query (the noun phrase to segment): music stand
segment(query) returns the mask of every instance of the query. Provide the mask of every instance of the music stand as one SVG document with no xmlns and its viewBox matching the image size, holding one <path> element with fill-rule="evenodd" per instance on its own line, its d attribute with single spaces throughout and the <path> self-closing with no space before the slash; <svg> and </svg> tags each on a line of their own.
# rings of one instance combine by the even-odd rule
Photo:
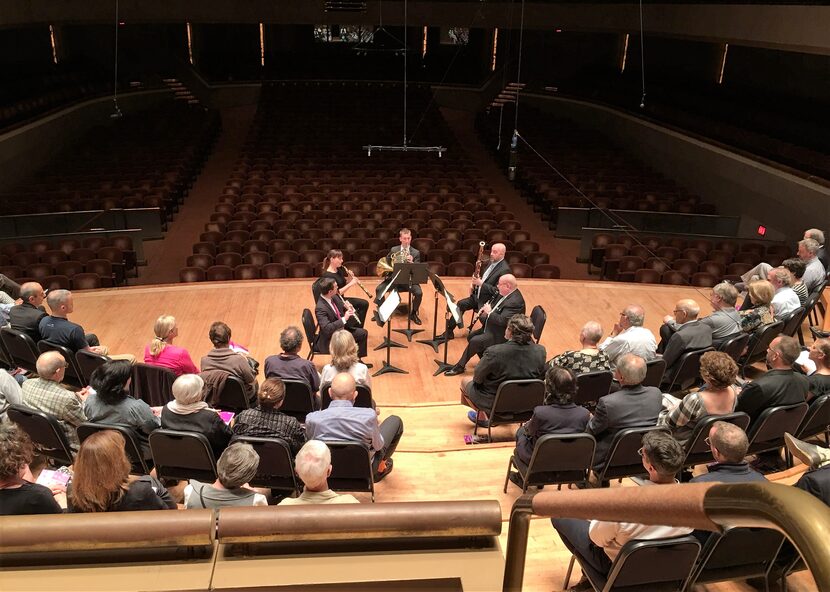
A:
<svg viewBox="0 0 830 592">
<path fill-rule="evenodd" d="M 442 281 L 436 274 L 431 271 L 428 271 L 428 275 L 433 284 L 435 289 L 434 306 L 433 331 L 432 339 L 416 340 L 420 343 L 431 346 L 434 350 L 435 354 L 439 352 L 438 347 L 443 340 L 438 338 L 437 333 L 437 315 L 439 295 L 446 291 L 445 287 Z"/>
<path fill-rule="evenodd" d="M 413 313 L 412 306 L 412 286 L 426 283 L 428 275 L 428 268 L 426 263 L 395 263 L 393 270 L 397 273 L 390 284 L 397 286 L 407 286 L 409 295 L 408 299 L 409 313 L 407 317 L 407 329 L 396 329 L 395 331 L 403 334 L 407 336 L 408 341 L 412 342 L 412 336 L 425 330 L 411 328 L 411 318 Z"/>
<path fill-rule="evenodd" d="M 391 290 L 383 303 L 378 309 L 377 313 L 379 318 L 387 327 L 387 335 L 384 341 L 377 349 L 386 348 L 386 360 L 382 362 L 382 367 L 372 375 L 377 376 L 390 372 L 408 374 L 408 372 L 404 370 L 391 365 L 390 360 L 392 347 L 407 347 L 391 341 L 391 317 L 400 302 L 400 294 L 395 290 Z"/>
<path fill-rule="evenodd" d="M 445 298 L 446 304 L 445 319 L 445 336 L 450 329 L 449 324 L 450 318 L 453 318 L 457 324 L 463 320 L 460 312 L 451 294 L 445 288 L 442 292 Z M 433 360 L 438 366 L 433 376 L 441 374 L 453 367 L 453 364 L 447 363 L 449 339 L 435 340 L 439 342 L 443 341 L 443 360 Z"/>
</svg>

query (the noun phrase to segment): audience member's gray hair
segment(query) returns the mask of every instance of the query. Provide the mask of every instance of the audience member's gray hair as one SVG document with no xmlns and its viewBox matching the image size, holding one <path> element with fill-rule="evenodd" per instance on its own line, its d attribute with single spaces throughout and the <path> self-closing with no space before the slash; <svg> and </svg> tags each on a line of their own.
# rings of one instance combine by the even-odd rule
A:
<svg viewBox="0 0 830 592">
<path fill-rule="evenodd" d="M 512 315 L 508 321 L 508 328 L 511 332 L 511 340 L 520 344 L 527 344 L 532 341 L 533 325 L 530 319 L 525 314 L 518 314 Z"/>
<path fill-rule="evenodd" d="M 745 431 L 738 426 L 724 421 L 718 421 L 714 423 L 710 432 L 710 439 L 711 445 L 715 447 L 728 463 L 741 463 L 746 455 L 748 448 L 748 439 Z"/>
<path fill-rule="evenodd" d="M 65 304 L 71 295 L 71 291 L 63 289 L 51 290 L 47 296 L 47 302 L 50 309 L 54 312 L 61 306 Z"/>
<path fill-rule="evenodd" d="M 634 304 L 633 305 L 629 305 L 624 309 L 623 313 L 632 326 L 638 327 L 643 325 L 645 316 L 645 312 L 642 306 Z"/>
<path fill-rule="evenodd" d="M 42 378 L 52 378 L 58 369 L 66 365 L 66 361 L 62 355 L 56 351 L 50 351 L 44 353 L 39 356 L 36 362 L 36 366 L 37 374 Z"/>
<path fill-rule="evenodd" d="M 819 245 L 823 245 L 825 242 L 825 236 L 823 231 L 816 228 L 812 228 L 805 231 L 804 237 L 816 241 Z"/>
<path fill-rule="evenodd" d="M 798 242 L 799 246 L 803 247 L 806 251 L 812 255 L 814 255 L 818 252 L 820 248 L 820 244 L 815 240 L 811 238 L 806 238 Z"/>
<path fill-rule="evenodd" d="M 202 400 L 203 393 L 204 381 L 199 375 L 193 374 L 185 374 L 178 377 L 174 382 L 172 386 L 172 393 L 176 401 L 181 404 L 186 405 L 198 402 Z"/>
<path fill-rule="evenodd" d="M 646 362 L 642 357 L 632 353 L 628 353 L 621 356 L 616 362 L 616 366 L 622 380 L 622 384 L 627 385 L 638 385 L 642 383 L 645 378 L 647 373 Z"/>
<path fill-rule="evenodd" d="M 295 469 L 297 474 L 300 478 L 308 487 L 315 488 L 322 484 L 328 478 L 328 471 L 331 464 L 331 454 L 327 445 L 323 442 L 319 440 L 309 440 L 303 446 L 298 453 L 295 460 Z"/>
<path fill-rule="evenodd" d="M 30 298 L 36 295 L 43 290 L 42 286 L 36 282 L 26 282 L 21 286 L 20 293 L 20 298 L 25 302 L 29 302 Z"/>
<path fill-rule="evenodd" d="M 713 292 L 726 304 L 731 307 L 735 306 L 739 294 L 734 285 L 728 282 L 721 282 L 713 287 Z"/>
<path fill-rule="evenodd" d="M 254 478 L 259 465 L 260 459 L 257 453 L 251 445 L 247 443 L 238 442 L 229 446 L 221 455 L 217 463 L 217 475 L 220 482 L 226 489 L 235 489 L 244 485 Z"/>
<path fill-rule="evenodd" d="M 298 327 L 294 326 L 288 326 L 280 333 L 280 346 L 284 352 L 293 353 L 299 350 L 303 342 L 303 336 Z"/>
<path fill-rule="evenodd" d="M 603 336 L 603 330 L 601 324 L 595 321 L 588 321 L 583 326 L 580 333 L 581 337 L 586 341 L 593 344 L 597 344 Z"/>
<path fill-rule="evenodd" d="M 781 357 L 787 366 L 793 365 L 801 352 L 801 349 L 798 342 L 794 337 L 784 336 L 779 336 L 773 340 L 769 347 L 780 354 Z"/>
<path fill-rule="evenodd" d="M 793 284 L 793 277 L 789 270 L 783 267 L 779 267 L 771 269 L 768 273 L 768 280 L 775 279 L 779 282 L 782 286 L 789 287 Z"/>
</svg>

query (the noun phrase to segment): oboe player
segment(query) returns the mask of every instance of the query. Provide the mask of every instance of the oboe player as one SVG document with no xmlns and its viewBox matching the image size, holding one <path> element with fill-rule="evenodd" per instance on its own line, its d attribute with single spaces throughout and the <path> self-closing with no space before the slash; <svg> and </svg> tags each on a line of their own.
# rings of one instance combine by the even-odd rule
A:
<svg viewBox="0 0 830 592">
<path fill-rule="evenodd" d="M 353 275 L 349 275 L 343 265 L 343 254 L 341 250 L 337 249 L 332 249 L 328 253 L 323 262 L 323 271 L 320 279 L 329 278 L 334 280 L 338 286 L 338 293 L 353 306 L 356 314 L 355 320 L 358 322 L 359 326 L 363 327 L 369 307 L 369 301 L 365 299 L 357 297 L 346 297 L 346 292 L 356 285 L 362 287 L 357 277 Z"/>
<path fill-rule="evenodd" d="M 457 302 L 459 310 L 462 315 L 469 310 L 477 311 L 497 294 L 499 280 L 503 275 L 511 273 L 510 267 L 504 259 L 506 251 L 505 245 L 501 243 L 496 243 L 491 246 L 490 253 L 490 262 L 481 273 L 479 278 L 473 277 L 471 295 Z M 447 332 L 438 336 L 437 339 L 454 338 L 454 330 L 457 326 L 454 319 L 450 317 Z"/>
</svg>

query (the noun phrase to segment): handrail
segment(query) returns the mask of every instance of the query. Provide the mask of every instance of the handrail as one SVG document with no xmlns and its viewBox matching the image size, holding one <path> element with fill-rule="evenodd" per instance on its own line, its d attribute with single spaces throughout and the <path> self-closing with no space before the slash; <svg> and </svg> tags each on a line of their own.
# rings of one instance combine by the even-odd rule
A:
<svg viewBox="0 0 830 592">
<path fill-rule="evenodd" d="M 519 592 L 522 588 L 530 520 L 531 516 L 562 517 L 635 522 L 652 525 L 682 526 L 718 532 L 727 527 L 758 527 L 775 529 L 785 535 L 801 553 L 821 592 L 830 592 L 830 546 L 826 543 L 830 535 L 830 508 L 813 496 L 794 487 L 772 483 L 697 483 L 654 487 L 609 488 L 589 490 L 572 490 L 526 494 L 517 499 L 511 511 L 503 586 L 503 592 Z"/>
</svg>

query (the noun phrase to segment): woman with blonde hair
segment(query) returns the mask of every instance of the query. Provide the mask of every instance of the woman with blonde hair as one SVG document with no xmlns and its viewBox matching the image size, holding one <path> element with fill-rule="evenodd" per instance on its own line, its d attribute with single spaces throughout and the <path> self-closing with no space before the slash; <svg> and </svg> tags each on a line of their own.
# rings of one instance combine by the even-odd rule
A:
<svg viewBox="0 0 830 592">
<path fill-rule="evenodd" d="M 93 433 L 81 444 L 73 466 L 73 474 L 68 493 L 68 508 L 70 512 L 98 512 L 176 509 L 176 503 L 159 481 L 150 476 L 130 477 L 131 466 L 125 451 L 125 441 L 120 433 L 110 430 Z"/>
<path fill-rule="evenodd" d="M 173 345 L 173 340 L 179 335 L 176 320 L 172 315 L 162 315 L 154 323 L 154 339 L 145 347 L 144 358 L 145 364 L 167 368 L 171 370 L 178 376 L 185 374 L 194 374 L 199 372 L 187 350 Z"/>
<path fill-rule="evenodd" d="M 355 381 L 356 385 L 361 385 L 371 388 L 371 376 L 366 365 L 358 360 L 358 346 L 353 336 L 349 331 L 340 329 L 332 335 L 329 347 L 329 351 L 331 355 L 331 362 L 323 367 L 321 374 L 321 384 L 330 384 L 335 376 L 339 373 L 344 372 L 351 374 Z"/>
<path fill-rule="evenodd" d="M 172 386 L 173 399 L 162 409 L 161 418 L 161 427 L 167 429 L 202 433 L 208 440 L 216 460 L 221 454 L 229 444 L 232 434 L 230 429 L 221 418 L 217 410 L 211 408 L 204 400 L 204 381 L 200 376 L 193 374 L 185 374 L 176 379 Z"/>
<path fill-rule="evenodd" d="M 768 280 L 759 280 L 750 283 L 747 289 L 749 298 L 752 304 L 751 308 L 743 309 L 739 311 L 741 319 L 741 328 L 744 333 L 752 333 L 759 328 L 775 321 L 771 303 L 776 291 Z"/>
</svg>

